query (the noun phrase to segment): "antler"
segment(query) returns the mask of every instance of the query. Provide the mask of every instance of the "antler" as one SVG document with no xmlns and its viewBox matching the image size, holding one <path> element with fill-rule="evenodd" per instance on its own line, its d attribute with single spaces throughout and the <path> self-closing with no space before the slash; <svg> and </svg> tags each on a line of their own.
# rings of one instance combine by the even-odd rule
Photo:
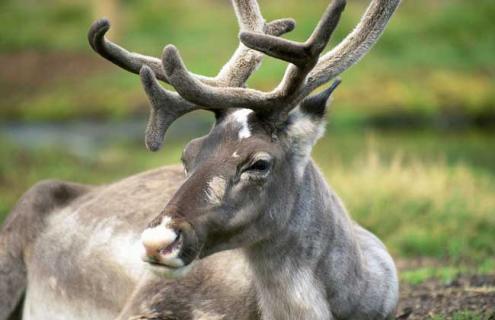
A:
<svg viewBox="0 0 495 320">
<path fill-rule="evenodd" d="M 373 0 L 357 26 L 338 46 L 320 58 L 321 53 L 327 44 L 337 24 L 345 5 L 345 0 L 334 0 L 329 6 L 309 39 L 303 43 L 295 42 L 252 31 L 241 32 L 240 41 L 248 47 L 290 63 L 280 84 L 272 92 L 265 92 L 244 88 L 221 88 L 212 86 L 199 80 L 190 74 L 184 64 L 177 49 L 170 45 L 165 48 L 162 58 L 165 74 L 172 85 L 182 97 L 194 103 L 200 104 L 207 109 L 216 109 L 222 106 L 232 108 L 249 108 L 260 114 L 272 117 L 276 120 L 283 120 L 290 111 L 315 89 L 333 78 L 350 67 L 366 54 L 377 41 L 393 13 L 399 4 L 401 0 Z"/>
<path fill-rule="evenodd" d="M 152 57 L 130 52 L 105 38 L 110 26 L 108 19 L 101 19 L 92 24 L 88 34 L 88 39 L 92 48 L 103 57 L 124 69 L 134 73 L 140 73 L 145 90 L 151 102 L 151 113 L 146 131 L 145 142 L 149 150 L 156 151 L 161 147 L 167 129 L 176 119 L 186 113 L 201 108 L 197 105 L 187 101 L 176 93 L 161 88 L 157 82 L 156 78 L 170 84 L 170 79 L 166 76 L 162 63 L 159 59 Z M 207 77 L 190 73 L 189 76 L 194 79 L 210 86 L 227 86 L 232 87 L 243 86 L 249 77 L 256 69 L 264 55 L 260 52 L 251 49 L 240 43 L 238 48 L 230 59 L 215 78 Z M 278 36 L 293 30 L 296 23 L 291 19 L 281 19 L 266 23 L 262 16 L 256 0 L 232 0 L 241 32 L 246 31 Z"/>
<path fill-rule="evenodd" d="M 161 60 L 157 58 L 143 55 L 138 53 L 131 52 L 108 40 L 105 35 L 110 28 L 110 22 L 104 18 L 94 22 L 91 27 L 88 33 L 88 39 L 91 47 L 100 55 L 111 62 L 130 72 L 138 74 L 143 66 L 149 66 L 153 71 L 158 79 L 170 84 L 168 77 L 164 73 Z M 200 75 L 190 74 L 199 80 L 214 86 L 225 85 L 236 86 L 244 84 L 262 59 L 263 55 L 258 52 L 250 50 L 241 43 L 236 51 L 229 61 L 221 70 L 217 76 L 213 78 Z M 232 0 L 241 32 L 247 31 L 278 36 L 293 30 L 295 26 L 294 20 L 290 19 L 281 19 L 266 23 L 262 16 L 256 0 Z"/>
</svg>

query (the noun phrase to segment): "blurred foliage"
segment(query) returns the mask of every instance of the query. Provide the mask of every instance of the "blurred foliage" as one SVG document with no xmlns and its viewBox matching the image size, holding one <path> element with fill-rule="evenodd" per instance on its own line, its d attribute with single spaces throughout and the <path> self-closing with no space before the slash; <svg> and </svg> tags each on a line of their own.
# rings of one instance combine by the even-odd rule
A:
<svg viewBox="0 0 495 320">
<path fill-rule="evenodd" d="M 0 115 L 3 119 L 46 120 L 82 117 L 121 117 L 147 112 L 146 101 L 137 77 L 105 62 L 90 50 L 86 40 L 86 31 L 97 16 L 110 15 L 116 18 L 110 37 L 129 49 L 158 57 L 164 44 L 173 43 L 177 45 L 191 70 L 208 75 L 214 75 L 236 47 L 238 31 L 233 13 L 228 1 L 210 0 L 164 1 L 140 0 L 120 0 L 115 12 L 95 12 L 94 2 L 78 0 L 5 0 L 0 3 L 0 18 L 3 26 L 0 30 L 0 92 L 3 98 L 0 102 Z M 469 125 L 495 121 L 495 64 L 493 60 L 495 49 L 495 2 L 491 0 L 417 0 L 403 2 L 379 43 L 357 68 L 353 68 L 343 75 L 344 84 L 335 97 L 341 109 L 334 121 L 351 122 L 403 118 L 413 118 L 435 125 L 453 119 Z M 327 0 L 311 0 L 311 6 L 296 0 L 259 0 L 267 20 L 288 16 L 294 17 L 298 23 L 296 30 L 286 37 L 296 40 L 303 40 L 308 36 L 328 2 Z M 250 82 L 251 86 L 263 89 L 272 88 L 281 78 L 286 64 L 268 58 L 266 62 Z M 350 0 L 336 34 L 333 45 L 353 28 L 368 3 L 363 0 Z"/>
<path fill-rule="evenodd" d="M 436 266 L 421 267 L 410 270 L 403 270 L 400 274 L 401 281 L 414 285 L 422 283 L 430 279 L 438 279 L 445 284 L 451 283 L 459 276 L 463 274 L 466 275 L 471 275 L 475 274 L 477 275 L 492 274 L 495 269 L 495 259 L 489 258 L 479 264 L 477 268 L 468 267 L 465 265 L 455 266 L 457 265 L 440 266 L 436 265 Z"/>
</svg>

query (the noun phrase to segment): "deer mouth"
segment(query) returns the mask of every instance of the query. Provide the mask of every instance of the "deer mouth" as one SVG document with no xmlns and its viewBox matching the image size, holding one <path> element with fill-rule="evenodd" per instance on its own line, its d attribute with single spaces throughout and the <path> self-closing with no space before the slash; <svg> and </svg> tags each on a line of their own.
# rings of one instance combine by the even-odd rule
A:
<svg viewBox="0 0 495 320">
<path fill-rule="evenodd" d="M 176 231 L 174 240 L 161 246 L 150 246 L 145 244 L 146 251 L 143 257 L 143 260 L 148 263 L 155 266 L 164 267 L 171 269 L 177 269 L 183 267 L 185 265 L 179 255 L 183 246 L 183 235 L 181 231 Z"/>
<path fill-rule="evenodd" d="M 158 276 L 173 279 L 178 279 L 184 277 L 191 269 L 194 264 L 194 261 L 186 264 L 180 255 L 184 245 L 184 236 L 182 232 L 179 231 L 174 241 L 170 244 L 157 250 L 154 255 L 151 256 L 147 254 L 142 258 L 147 264 L 147 268 L 153 273 Z"/>
<path fill-rule="evenodd" d="M 158 250 L 159 255 L 160 255 L 166 258 L 173 254 L 174 252 L 179 251 L 180 247 L 182 246 L 183 240 L 182 234 L 179 230 L 176 237 L 173 242 L 169 245 Z"/>
</svg>

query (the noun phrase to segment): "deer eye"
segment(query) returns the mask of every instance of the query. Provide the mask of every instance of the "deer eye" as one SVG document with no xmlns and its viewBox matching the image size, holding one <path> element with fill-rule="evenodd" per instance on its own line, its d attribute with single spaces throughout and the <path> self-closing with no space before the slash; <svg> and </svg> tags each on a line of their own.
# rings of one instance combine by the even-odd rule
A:
<svg viewBox="0 0 495 320">
<path fill-rule="evenodd" d="M 272 156 L 265 152 L 261 152 L 252 157 L 250 162 L 245 165 L 241 171 L 240 179 L 246 181 L 258 181 L 262 180 L 267 177 L 273 164 Z"/>
<path fill-rule="evenodd" d="M 270 168 L 270 163 L 268 160 L 264 159 L 260 159 L 256 161 L 247 168 L 246 167 L 246 171 L 252 171 L 265 172 L 269 170 Z"/>
</svg>

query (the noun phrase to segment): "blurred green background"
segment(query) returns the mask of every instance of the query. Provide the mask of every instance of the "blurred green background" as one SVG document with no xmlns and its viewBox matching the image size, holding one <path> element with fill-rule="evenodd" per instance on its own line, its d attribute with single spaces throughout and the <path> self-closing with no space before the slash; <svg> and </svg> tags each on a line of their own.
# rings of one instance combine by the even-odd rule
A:
<svg viewBox="0 0 495 320">
<path fill-rule="evenodd" d="M 361 62 L 343 75 L 343 84 L 336 93 L 326 136 L 317 145 L 314 156 L 333 186 L 342 197 L 353 217 L 382 238 L 397 258 L 441 261 L 457 268 L 494 269 L 495 248 L 495 2 L 491 0 L 405 0 L 378 44 Z M 237 46 L 237 25 L 228 0 L 114 0 L 110 1 L 54 0 L 2 0 L 0 7 L 0 222 L 28 187 L 40 179 L 57 178 L 89 183 L 106 183 L 146 169 L 178 162 L 180 152 L 188 139 L 206 133 L 212 120 L 210 115 L 200 112 L 186 117 L 174 125 L 163 150 L 157 153 L 149 153 L 142 142 L 148 106 L 137 76 L 125 72 L 103 60 L 89 49 L 85 34 L 92 21 L 100 16 L 109 16 L 114 24 L 109 37 L 125 47 L 141 53 L 158 56 L 165 44 L 172 43 L 179 47 L 191 71 L 213 76 Z M 286 37 L 301 41 L 308 36 L 329 1 L 323 0 L 259 0 L 263 13 L 268 20 L 292 16 L 298 22 L 296 30 Z M 252 87 L 270 90 L 281 78 L 286 65 L 268 58 L 249 83 Z M 367 1 L 350 0 L 332 45 L 352 29 L 367 5 Z"/>
</svg>

